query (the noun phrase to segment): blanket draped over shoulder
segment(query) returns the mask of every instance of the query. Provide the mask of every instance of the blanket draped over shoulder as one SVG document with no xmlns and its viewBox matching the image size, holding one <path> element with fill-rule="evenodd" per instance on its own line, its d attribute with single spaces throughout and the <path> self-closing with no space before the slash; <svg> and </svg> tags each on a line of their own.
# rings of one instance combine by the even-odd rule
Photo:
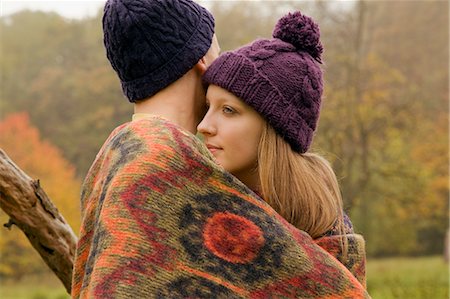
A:
<svg viewBox="0 0 450 299">
<path fill-rule="evenodd" d="M 154 117 L 124 124 L 113 131 L 98 154 L 82 187 L 82 223 L 74 266 L 72 293 L 73 298 L 370 298 L 363 286 L 351 272 L 326 250 L 332 251 L 332 237 L 314 241 L 310 236 L 290 225 L 267 204 L 235 178 L 216 165 L 209 152 L 198 138 L 162 118 Z"/>
<path fill-rule="evenodd" d="M 345 227 L 344 231 L 345 235 L 341 235 L 337 226 L 336 227 L 323 236 L 315 240 L 316 243 L 336 258 L 351 271 L 353 275 L 357 278 L 364 287 L 366 287 L 366 276 L 365 267 L 366 263 L 365 242 L 362 236 L 354 233 L 352 222 L 348 216 L 344 213 Z M 343 249 L 342 245 L 343 239 L 341 238 L 346 238 L 346 250 Z"/>
</svg>

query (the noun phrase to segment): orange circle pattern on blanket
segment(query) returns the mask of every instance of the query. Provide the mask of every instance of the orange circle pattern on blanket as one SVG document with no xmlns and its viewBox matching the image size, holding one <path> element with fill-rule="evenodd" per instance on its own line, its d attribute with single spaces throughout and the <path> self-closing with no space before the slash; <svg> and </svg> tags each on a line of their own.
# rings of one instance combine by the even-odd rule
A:
<svg viewBox="0 0 450 299">
<path fill-rule="evenodd" d="M 231 213 L 218 212 L 209 218 L 206 222 L 203 234 L 205 245 L 213 254 L 229 262 L 243 264 L 251 262 L 258 254 L 265 241 L 262 230 L 255 224 L 247 218 Z"/>
</svg>

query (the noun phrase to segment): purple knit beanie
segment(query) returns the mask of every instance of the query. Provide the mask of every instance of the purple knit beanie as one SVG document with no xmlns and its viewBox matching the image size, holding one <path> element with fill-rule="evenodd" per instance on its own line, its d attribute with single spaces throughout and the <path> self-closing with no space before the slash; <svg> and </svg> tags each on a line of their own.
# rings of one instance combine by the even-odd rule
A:
<svg viewBox="0 0 450 299">
<path fill-rule="evenodd" d="M 119 76 L 124 94 L 131 103 L 151 96 L 183 76 L 206 54 L 211 45 L 214 32 L 214 18 L 206 9 L 190 0 L 109 0 L 105 3 L 103 20 L 104 42 L 108 58 L 112 66 Z"/>
<path fill-rule="evenodd" d="M 273 34 L 273 39 L 259 39 L 234 51 L 226 52 L 216 59 L 204 75 L 205 83 L 219 86 L 229 91 L 251 106 L 266 119 L 271 126 L 289 143 L 294 151 L 305 153 L 310 147 L 319 116 L 323 89 L 322 72 L 320 67 L 323 48 L 320 42 L 320 34 L 318 26 L 310 17 L 303 15 L 299 12 L 290 13 L 279 20 L 275 27 Z"/>
</svg>

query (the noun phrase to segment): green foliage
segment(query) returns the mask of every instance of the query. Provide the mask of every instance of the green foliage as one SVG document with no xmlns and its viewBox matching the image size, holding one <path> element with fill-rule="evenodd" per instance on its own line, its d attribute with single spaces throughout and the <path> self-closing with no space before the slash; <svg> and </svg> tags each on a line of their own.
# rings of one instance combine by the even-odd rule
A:
<svg viewBox="0 0 450 299">
<path fill-rule="evenodd" d="M 15 112 L 28 111 L 32 121 L 46 138 L 63 150 L 64 156 L 76 166 L 78 176 L 83 178 L 101 145 L 115 126 L 130 119 L 132 107 L 122 96 L 119 82 L 110 66 L 103 49 L 100 17 L 79 21 L 68 21 L 57 15 L 38 12 L 24 11 L 0 20 L 0 28 L 2 35 L 0 67 L 4 76 L 0 101 L 3 115 Z"/>
<path fill-rule="evenodd" d="M 449 278 L 449 270 L 448 266 L 441 257 L 424 257 L 420 258 L 396 258 L 369 260 L 367 267 L 367 284 L 369 293 L 373 299 L 407 298 L 416 299 L 423 298 L 444 299 L 449 298 L 449 288 L 448 284 Z"/>
<path fill-rule="evenodd" d="M 441 253 L 445 230 L 448 226 L 448 198 L 449 194 L 448 175 L 448 2 L 400 2 L 390 3 L 365 1 L 355 3 L 353 7 L 345 11 L 336 12 L 328 8 L 319 22 L 324 39 L 326 70 L 325 74 L 326 84 L 325 97 L 315 147 L 333 153 L 333 165 L 340 179 L 345 202 L 356 228 L 366 237 L 368 254 L 374 256 L 411 254 Z M 417 19 L 406 16 L 421 15 Z M 433 31 L 428 27 L 432 23 Z"/>
<path fill-rule="evenodd" d="M 251 42 L 257 38 L 271 38 L 274 25 L 279 18 L 283 16 L 286 12 L 301 9 L 306 14 L 314 8 L 308 2 L 288 1 L 277 1 L 275 2 L 265 1 L 263 6 L 260 2 L 246 1 L 213 1 L 209 8 L 215 17 L 215 27 L 216 31 L 222 51 L 228 51 L 236 48 Z"/>
</svg>

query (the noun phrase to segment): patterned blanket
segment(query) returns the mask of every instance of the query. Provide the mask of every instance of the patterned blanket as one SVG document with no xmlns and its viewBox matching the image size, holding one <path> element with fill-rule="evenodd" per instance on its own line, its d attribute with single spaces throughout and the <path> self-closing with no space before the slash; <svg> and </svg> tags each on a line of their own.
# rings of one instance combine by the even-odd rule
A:
<svg viewBox="0 0 450 299">
<path fill-rule="evenodd" d="M 346 267 L 347 267 L 363 286 L 366 287 L 366 275 L 365 266 L 366 262 L 365 247 L 365 242 L 362 236 L 357 234 L 347 234 L 346 236 L 348 245 L 347 252 L 342 252 L 341 243 L 341 236 L 335 235 L 322 237 L 314 241 L 329 253 L 335 257 Z"/>
<path fill-rule="evenodd" d="M 236 179 L 216 165 L 205 146 L 193 135 L 186 132 L 179 127 L 159 117 L 154 117 L 124 124 L 112 132 L 100 151 L 85 180 L 82 191 L 82 223 L 74 266 L 72 298 L 369 298 L 362 284 L 334 257 L 319 246 L 333 252 L 333 237 L 325 237 L 316 243 L 305 233 L 296 229 L 279 216 L 274 210 Z M 357 269 L 359 261 L 350 264 L 349 269 Z"/>
</svg>

